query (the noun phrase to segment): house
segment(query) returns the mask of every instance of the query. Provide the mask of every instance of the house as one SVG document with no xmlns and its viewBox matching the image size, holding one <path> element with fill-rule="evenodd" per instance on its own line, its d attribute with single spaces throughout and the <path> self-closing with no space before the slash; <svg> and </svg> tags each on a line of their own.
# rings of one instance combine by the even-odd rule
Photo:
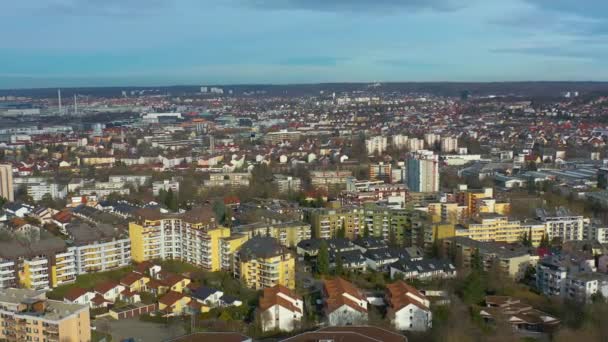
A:
<svg viewBox="0 0 608 342">
<path fill-rule="evenodd" d="M 112 301 L 108 300 L 98 293 L 97 292 L 93 298 L 92 298 L 90 302 L 90 306 L 92 309 L 101 308 L 105 308 L 109 305 L 113 303 Z"/>
<path fill-rule="evenodd" d="M 151 279 L 142 274 L 134 272 L 130 272 L 120 279 L 120 284 L 124 286 L 131 292 L 139 292 L 146 291 L 146 285 Z"/>
<path fill-rule="evenodd" d="M 72 304 L 91 305 L 91 301 L 95 296 L 95 292 L 91 291 L 78 287 L 74 287 L 69 290 L 64 296 L 64 302 Z"/>
<path fill-rule="evenodd" d="M 107 281 L 102 283 L 98 284 L 94 287 L 94 292 L 110 302 L 115 302 L 118 297 L 123 290 L 124 292 L 125 286 L 113 281 Z"/>
<path fill-rule="evenodd" d="M 487 296 L 485 299 L 486 306 L 480 309 L 480 316 L 486 321 L 496 323 L 496 321 L 501 320 L 510 324 L 515 331 L 524 332 L 532 332 L 536 333 L 541 332 L 548 333 L 556 330 L 560 323 L 558 319 L 543 312 L 535 309 L 531 306 L 521 302 L 519 299 L 507 296 Z"/>
<path fill-rule="evenodd" d="M 157 278 L 162 285 L 166 290 L 164 291 L 172 291 L 182 293 L 185 288 L 190 284 L 191 280 L 181 275 L 166 271 L 160 271 L 157 276 Z"/>
<path fill-rule="evenodd" d="M 221 299 L 224 294 L 222 291 L 215 289 L 203 286 L 201 286 L 190 293 L 191 297 L 196 301 L 200 302 L 200 303 L 210 307 L 216 307 L 221 306 Z"/>
<path fill-rule="evenodd" d="M 224 294 L 220 299 L 220 306 L 235 306 L 237 307 L 242 305 L 243 304 L 241 300 L 239 298 L 232 296 Z"/>
<path fill-rule="evenodd" d="M 263 331 L 270 331 L 274 330 L 287 331 L 293 331 L 299 326 L 303 316 L 303 299 L 291 290 L 281 285 L 277 285 L 270 288 L 265 288 L 261 299 L 259 305 L 262 327 Z"/>
<path fill-rule="evenodd" d="M 37 207 L 29 216 L 33 217 L 39 220 L 42 224 L 51 223 L 52 221 L 52 216 L 58 213 L 59 211 L 55 209 L 43 207 Z"/>
<path fill-rule="evenodd" d="M 407 284 L 403 280 L 387 285 L 386 301 L 389 307 L 387 313 L 395 329 L 402 331 L 425 331 L 432 327 L 432 314 L 430 308 L 430 302 L 423 294 L 413 287 Z"/>
<path fill-rule="evenodd" d="M 143 261 L 145 262 L 138 263 L 135 267 L 134 272 L 148 276 L 152 278 L 157 278 L 158 275 L 162 268 L 160 265 L 157 265 L 149 261 Z"/>
<path fill-rule="evenodd" d="M 368 319 L 367 299 L 365 295 L 351 283 L 339 277 L 329 280 L 325 280 L 324 284 L 325 304 L 325 311 L 328 318 L 328 322 L 330 326 L 348 325 L 354 325 L 366 322 Z"/>
<path fill-rule="evenodd" d="M 173 291 L 170 291 L 158 300 L 159 304 L 158 310 L 164 313 L 164 317 L 170 316 L 181 315 L 185 314 L 189 312 L 189 303 L 191 302 L 191 298 L 187 296 L 182 293 Z"/>
<path fill-rule="evenodd" d="M 141 302 L 141 297 L 139 293 L 137 292 L 133 292 L 128 288 L 127 288 L 121 292 L 119 296 L 119 299 L 123 302 L 130 303 L 128 304 L 133 304 Z"/>
<path fill-rule="evenodd" d="M 6 213 L 10 216 L 14 216 L 22 218 L 26 216 L 32 212 L 34 208 L 33 207 L 26 204 L 14 202 L 9 202 L 4 205 L 4 209 Z"/>
<path fill-rule="evenodd" d="M 399 275 L 403 277 L 403 279 L 427 279 L 450 278 L 454 278 L 457 274 L 457 270 L 455 266 L 447 260 L 433 259 L 413 259 L 403 258 L 398 261 L 390 265 L 389 267 L 391 279 L 395 279 Z"/>
</svg>

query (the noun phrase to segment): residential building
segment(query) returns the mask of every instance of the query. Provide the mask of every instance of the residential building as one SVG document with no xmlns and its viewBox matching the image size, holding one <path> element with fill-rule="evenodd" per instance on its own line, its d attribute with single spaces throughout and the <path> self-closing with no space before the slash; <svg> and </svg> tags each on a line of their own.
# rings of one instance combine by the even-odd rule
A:
<svg viewBox="0 0 608 342">
<path fill-rule="evenodd" d="M 381 136 L 374 136 L 376 137 L 372 137 L 365 140 L 365 144 L 367 153 L 371 155 L 372 154 L 376 153 L 381 155 L 381 154 L 387 149 L 388 143 L 387 137 Z"/>
<path fill-rule="evenodd" d="M 78 224 L 70 224 L 66 228 L 71 241 L 68 251 L 73 253 L 75 260 L 75 267 L 77 274 L 82 274 L 106 271 L 126 266 L 131 264 L 131 241 L 128 237 L 118 234 L 116 230 L 112 226 L 105 224 L 92 225 L 84 223 Z"/>
<path fill-rule="evenodd" d="M 175 194 L 179 193 L 179 187 L 180 185 L 179 180 L 175 179 L 168 180 L 158 181 L 152 183 L 152 187 L 153 193 L 154 196 L 158 196 L 161 190 L 168 192 L 170 190 Z"/>
<path fill-rule="evenodd" d="M 392 141 L 391 139 L 392 145 L 393 147 L 398 150 L 406 149 L 407 148 L 408 140 L 408 136 L 400 134 L 396 134 L 392 136 Z"/>
<path fill-rule="evenodd" d="M 398 281 L 387 286 L 386 300 L 388 304 L 388 310 L 387 314 L 396 330 L 405 331 L 426 331 L 432 327 L 432 313 L 430 309 L 430 303 L 426 296 L 413 287 L 407 284 L 403 281 Z"/>
<path fill-rule="evenodd" d="M 446 138 L 441 138 L 441 143 L 440 141 L 441 147 L 441 151 L 444 153 L 452 153 L 458 151 L 458 139 L 453 137 L 444 137 Z"/>
<path fill-rule="evenodd" d="M 441 137 L 439 134 L 431 133 L 428 133 L 424 134 L 424 140 L 426 144 L 427 148 L 433 150 L 441 141 Z"/>
<path fill-rule="evenodd" d="M 13 288 L 0 290 L 0 335 L 0 339 L 10 341 L 58 341 L 91 342 L 91 325 L 88 306 L 84 305 L 66 303 L 47 299 L 44 293 L 26 289 L 18 289 Z"/>
<path fill-rule="evenodd" d="M 404 279 L 442 279 L 455 278 L 457 275 L 457 271 L 455 266 L 447 260 L 433 259 L 421 259 L 400 258 L 399 260 L 389 265 L 390 275 L 391 279 L 395 279 L 398 275 Z"/>
<path fill-rule="evenodd" d="M 328 321 L 328 326 L 336 326 L 357 325 L 366 323 L 368 319 L 368 304 L 366 296 L 357 288 L 351 283 L 339 277 L 332 279 L 328 279 L 324 280 L 325 311 Z"/>
<path fill-rule="evenodd" d="M 483 213 L 478 216 L 461 225 L 457 225 L 456 232 L 456 236 L 468 237 L 474 240 L 487 242 L 492 241 L 511 243 L 518 242 L 524 234 L 531 235 L 532 245 L 537 247 L 544 236 L 546 230 L 545 225 L 539 222 L 523 223 L 521 221 L 511 220 L 506 216 L 495 214 L 487 214 Z"/>
<path fill-rule="evenodd" d="M 407 161 L 407 184 L 411 192 L 435 192 L 439 191 L 439 166 L 438 155 L 418 153 L 412 155 Z"/>
<path fill-rule="evenodd" d="M 271 331 L 276 330 L 289 332 L 299 328 L 304 314 L 303 299 L 285 286 L 277 285 L 276 286 L 264 289 L 263 294 L 259 302 L 259 309 L 263 331 Z"/>
<path fill-rule="evenodd" d="M 236 278 L 240 279 L 249 287 L 255 289 L 261 289 L 278 285 L 282 285 L 290 289 L 295 289 L 295 258 L 288 249 L 280 244 L 278 240 L 270 237 L 253 237 L 244 243 L 234 256 L 234 264 L 233 271 Z"/>
<path fill-rule="evenodd" d="M 317 189 L 324 189 L 326 190 L 332 187 L 344 187 L 349 177 L 352 177 L 352 171 L 310 171 L 311 182 L 312 186 Z"/>
<path fill-rule="evenodd" d="M 479 312 L 480 316 L 487 322 L 494 324 L 505 323 L 511 325 L 514 331 L 524 333 L 551 333 L 555 331 L 560 323 L 559 319 L 536 309 L 531 306 L 521 302 L 521 300 L 512 297 L 504 296 L 487 296 L 485 299 L 486 306 L 481 308 Z"/>
<path fill-rule="evenodd" d="M 543 209 L 537 209 L 537 218 L 546 225 L 546 231 L 549 239 L 560 238 L 564 241 L 575 240 L 583 240 L 585 232 L 585 218 L 580 215 L 573 215 L 570 211 L 562 207 L 557 209 L 553 214 Z"/>
<path fill-rule="evenodd" d="M 452 237 L 443 240 L 443 254 L 449 257 L 454 263 L 456 267 L 464 269 L 471 269 L 475 260 L 475 254 L 477 254 L 481 263 L 481 267 L 485 270 L 489 270 L 494 266 L 498 266 L 509 276 L 515 279 L 521 279 L 524 275 L 529 266 L 534 266 L 537 260 L 532 256 L 527 248 L 517 247 L 510 247 L 506 245 L 493 242 L 481 242 L 465 237 Z"/>
<path fill-rule="evenodd" d="M 274 178 L 273 182 L 277 185 L 279 192 L 284 193 L 295 192 L 299 192 L 302 188 L 301 179 L 297 177 L 278 174 L 273 175 L 273 179 Z"/>
<path fill-rule="evenodd" d="M 208 206 L 197 208 L 182 214 L 161 214 L 157 209 L 140 209 L 134 213 L 135 221 L 129 223 L 129 234 L 131 242 L 131 254 L 133 261 L 140 262 L 157 259 L 179 259 L 200 266 L 207 271 L 217 271 L 221 269 L 220 250 L 220 239 L 230 236 L 230 229 L 216 225 L 214 211 Z"/>
<path fill-rule="evenodd" d="M 184 315 L 189 313 L 189 308 L 188 304 L 192 301 L 191 297 L 185 295 L 185 294 L 173 291 L 171 291 L 162 296 L 158 301 L 159 304 L 158 309 L 159 311 L 163 312 L 164 317 Z"/>
<path fill-rule="evenodd" d="M 231 172 L 227 173 L 209 173 L 209 179 L 203 182 L 205 187 L 245 187 L 249 186 L 251 177 L 251 173 L 242 173 Z"/>
<path fill-rule="evenodd" d="M 234 234 L 220 239 L 220 249 L 221 269 L 229 272 L 233 271 L 234 261 L 234 255 L 240 248 L 250 237 L 249 235 L 245 234 Z"/>
<path fill-rule="evenodd" d="M 391 183 L 392 175 L 392 169 L 390 163 L 378 162 L 380 163 L 370 163 L 368 167 L 369 171 L 369 179 L 373 181 L 376 180 L 381 180 L 387 183 Z"/>
<path fill-rule="evenodd" d="M 14 202 L 13 178 L 13 169 L 12 165 L 8 164 L 0 164 L 0 197 L 4 198 L 10 202 Z"/>
<path fill-rule="evenodd" d="M 290 221 L 288 222 L 276 223 L 276 224 L 261 222 L 238 226 L 234 228 L 234 231 L 246 235 L 250 238 L 254 236 L 269 236 L 278 240 L 283 246 L 290 247 L 294 247 L 301 241 L 311 238 L 311 232 L 312 230 L 311 225 L 300 221 Z"/>
</svg>

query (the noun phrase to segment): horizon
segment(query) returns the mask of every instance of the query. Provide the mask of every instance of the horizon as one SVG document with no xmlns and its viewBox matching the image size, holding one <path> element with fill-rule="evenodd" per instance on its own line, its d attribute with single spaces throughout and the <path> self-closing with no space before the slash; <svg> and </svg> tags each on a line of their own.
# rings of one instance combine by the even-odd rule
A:
<svg viewBox="0 0 608 342">
<path fill-rule="evenodd" d="M 329 2 L 314 0 L 229 0 L 220 2 L 187 0 L 129 0 L 125 1 L 65 0 L 24 0 L 0 4 L 0 29 L 9 33 L 0 48 L 0 89 L 21 89 L 69 87 L 104 87 L 137 84 L 142 87 L 163 84 L 296 84 L 394 82 L 501 82 L 521 82 L 529 80 L 563 81 L 607 81 L 608 77 L 605 61 L 608 56 L 607 3 L 596 0 L 589 1 L 583 6 L 564 0 L 514 0 L 510 1 L 450 0 L 336 0 Z"/>
</svg>

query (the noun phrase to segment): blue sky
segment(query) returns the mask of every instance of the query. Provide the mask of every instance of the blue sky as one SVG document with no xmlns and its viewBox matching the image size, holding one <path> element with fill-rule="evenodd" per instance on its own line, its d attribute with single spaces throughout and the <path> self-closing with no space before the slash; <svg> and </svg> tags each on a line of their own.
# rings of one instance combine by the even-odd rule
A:
<svg viewBox="0 0 608 342">
<path fill-rule="evenodd" d="M 570 0 L 183 0 L 0 0 L 0 31 L 4 33 L 0 45 L 0 88 L 27 87 L 201 84 L 404 81 L 608 80 L 608 0 L 586 0 L 582 3 Z"/>
</svg>

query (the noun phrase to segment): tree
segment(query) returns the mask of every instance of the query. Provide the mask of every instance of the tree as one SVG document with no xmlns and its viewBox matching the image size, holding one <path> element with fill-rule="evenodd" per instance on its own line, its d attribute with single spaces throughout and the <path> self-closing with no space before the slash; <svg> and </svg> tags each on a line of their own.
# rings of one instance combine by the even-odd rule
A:
<svg viewBox="0 0 608 342">
<path fill-rule="evenodd" d="M 169 209 L 173 211 L 177 211 L 178 209 L 178 201 L 176 193 L 175 195 L 172 189 L 169 189 L 168 193 L 167 194 L 167 198 L 165 204 Z"/>
<path fill-rule="evenodd" d="M 343 262 L 342 255 L 340 251 L 339 250 L 336 254 L 335 259 L 336 265 L 335 270 L 335 274 L 340 276 L 341 275 L 344 273 L 344 267 Z"/>
<path fill-rule="evenodd" d="M 345 238 L 345 227 L 343 226 L 337 230 L 336 233 L 336 237 L 339 238 Z"/>
<path fill-rule="evenodd" d="M 318 253 L 317 258 L 317 270 L 319 274 L 325 275 L 329 273 L 329 252 L 327 242 L 323 239 L 320 244 Z"/>
<path fill-rule="evenodd" d="M 471 257 L 471 262 L 470 262 L 473 273 L 480 273 L 484 271 L 483 262 L 483 261 L 480 254 L 479 249 L 476 249 L 472 252 Z"/>
<path fill-rule="evenodd" d="M 548 236 L 546 233 L 542 236 L 539 247 L 544 248 L 548 248 L 550 247 L 550 243 L 548 237 Z"/>
<path fill-rule="evenodd" d="M 222 223 L 225 221 L 226 215 L 226 207 L 223 201 L 221 200 L 217 200 L 213 202 L 212 209 L 213 210 L 215 215 L 216 221 Z"/>
<path fill-rule="evenodd" d="M 369 237 L 370 233 L 369 228 L 367 224 L 364 225 L 363 235 L 365 238 Z"/>
</svg>

